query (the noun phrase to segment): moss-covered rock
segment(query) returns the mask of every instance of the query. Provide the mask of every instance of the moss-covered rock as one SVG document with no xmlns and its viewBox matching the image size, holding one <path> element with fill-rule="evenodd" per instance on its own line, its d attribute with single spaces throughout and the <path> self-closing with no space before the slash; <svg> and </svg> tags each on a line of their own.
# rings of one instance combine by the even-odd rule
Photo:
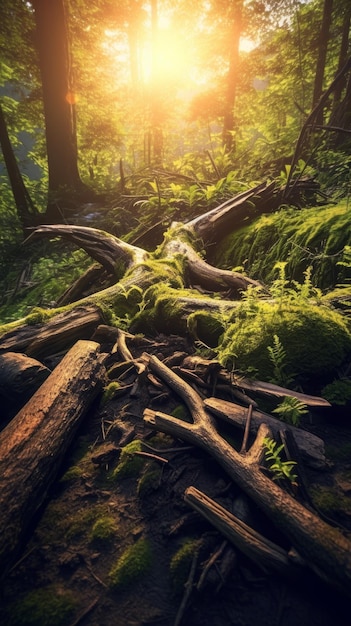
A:
<svg viewBox="0 0 351 626">
<path fill-rule="evenodd" d="M 343 316 L 336 311 L 317 305 L 281 307 L 270 303 L 261 303 L 256 311 L 237 316 L 224 333 L 218 352 L 219 360 L 227 367 L 247 371 L 254 367 L 257 372 L 257 377 L 266 380 L 273 380 L 274 366 L 268 348 L 274 344 L 274 336 L 278 337 L 286 355 L 285 372 L 298 377 L 306 377 L 310 379 L 329 376 L 344 362 L 351 350 L 351 333 Z"/>
</svg>

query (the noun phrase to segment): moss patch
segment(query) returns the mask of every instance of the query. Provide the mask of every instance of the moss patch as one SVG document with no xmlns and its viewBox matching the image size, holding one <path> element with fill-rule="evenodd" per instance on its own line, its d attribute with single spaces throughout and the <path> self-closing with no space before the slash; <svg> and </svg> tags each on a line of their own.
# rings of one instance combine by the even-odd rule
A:
<svg viewBox="0 0 351 626">
<path fill-rule="evenodd" d="M 351 350 L 351 334 L 342 315 L 325 307 L 319 307 L 315 305 L 283 307 L 262 302 L 255 311 L 244 312 L 229 324 L 218 350 L 219 360 L 226 366 L 246 371 L 254 364 L 257 371 L 257 376 L 266 380 L 271 380 L 273 373 L 273 367 L 268 349 L 274 342 L 274 336 L 277 336 L 287 355 L 286 372 L 311 379 L 332 374 L 343 362 Z"/>
<path fill-rule="evenodd" d="M 112 473 L 112 479 L 130 478 L 139 476 L 140 473 L 145 463 L 145 458 L 135 455 L 135 452 L 140 452 L 142 449 L 142 442 L 139 440 L 135 440 L 122 448 L 118 465 Z"/>
<path fill-rule="evenodd" d="M 73 596 L 70 592 L 58 590 L 54 587 L 48 587 L 46 588 L 34 590 L 25 595 L 12 605 L 9 625 L 14 626 L 65 626 L 73 612 L 75 605 Z"/>
<path fill-rule="evenodd" d="M 174 591 L 177 593 L 181 593 L 188 578 L 192 562 L 194 557 L 200 548 L 200 544 L 199 540 L 189 539 L 184 540 L 178 551 L 173 556 L 170 563 L 170 570 Z"/>
<path fill-rule="evenodd" d="M 111 569 L 109 575 L 110 581 L 110 585 L 112 588 L 123 587 L 127 586 L 139 578 L 150 568 L 152 560 L 152 553 L 149 541 L 145 538 L 140 538 L 136 543 L 128 547 L 119 558 L 115 565 Z"/>
</svg>

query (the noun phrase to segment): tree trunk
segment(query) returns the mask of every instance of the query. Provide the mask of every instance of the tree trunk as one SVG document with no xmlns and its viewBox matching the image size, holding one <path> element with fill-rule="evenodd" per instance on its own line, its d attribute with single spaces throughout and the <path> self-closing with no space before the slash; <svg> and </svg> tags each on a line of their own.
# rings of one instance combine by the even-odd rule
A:
<svg viewBox="0 0 351 626">
<path fill-rule="evenodd" d="M 55 478 L 79 424 L 82 418 L 101 387 L 105 374 L 103 363 L 103 356 L 99 356 L 99 346 L 94 342 L 79 341 L 67 354 L 26 405 L 0 434 L 0 506 L 1 510 L 0 529 L 0 568 L 3 576 L 13 564 L 20 546 L 33 519 L 45 500 L 47 493 Z"/>
<path fill-rule="evenodd" d="M 23 181 L 16 158 L 14 154 L 8 133 L 5 118 L 0 104 L 0 143 L 10 183 L 16 206 L 18 216 L 24 232 L 27 227 L 35 225 L 37 221 L 38 212 L 32 201 Z"/>
<path fill-rule="evenodd" d="M 323 84 L 328 46 L 330 34 L 330 27 L 332 18 L 333 4 L 333 0 L 324 0 L 322 23 L 319 36 L 318 51 L 318 56 L 316 66 L 313 97 L 312 104 L 312 109 L 314 109 L 321 97 L 323 90 Z M 323 108 L 319 108 L 315 121 L 317 125 L 323 125 Z"/>
<path fill-rule="evenodd" d="M 64 0 L 33 0 L 35 15 L 37 42 L 42 83 L 45 119 L 46 141 L 49 176 L 49 203 L 47 217 L 50 220 L 59 196 L 68 192 L 80 192 L 85 188 L 80 178 L 77 161 L 77 146 L 75 116 L 76 97 L 72 84 L 72 74 Z"/>
<path fill-rule="evenodd" d="M 235 0 L 233 3 L 232 30 L 230 38 L 229 65 L 229 69 L 227 79 L 227 87 L 223 127 L 223 144 L 227 152 L 232 151 L 235 147 L 235 142 L 233 136 L 233 132 L 235 128 L 235 116 L 234 112 L 239 74 L 239 51 L 242 26 L 243 0 Z"/>
</svg>

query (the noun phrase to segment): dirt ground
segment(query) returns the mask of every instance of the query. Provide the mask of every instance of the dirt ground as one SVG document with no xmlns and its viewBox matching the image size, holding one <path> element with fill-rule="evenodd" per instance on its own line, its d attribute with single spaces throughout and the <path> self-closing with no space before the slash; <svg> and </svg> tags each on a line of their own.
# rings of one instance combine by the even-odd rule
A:
<svg viewBox="0 0 351 626">
<path fill-rule="evenodd" d="M 4 626 L 33 625 L 46 626 L 186 626 L 350 626 L 349 602 L 307 569 L 292 581 L 264 571 L 237 551 L 204 519 L 184 502 L 184 490 L 191 485 L 197 487 L 271 539 L 284 546 L 285 540 L 235 486 L 209 455 L 182 442 L 152 431 L 142 424 L 143 409 L 148 406 L 170 413 L 181 410 L 179 399 L 172 393 L 151 392 L 146 384 L 133 388 L 135 376 L 132 372 L 123 382 L 131 385 L 127 394 L 118 395 L 103 405 L 99 398 L 86 417 L 43 509 L 33 525 L 32 532 L 20 558 L 4 581 L 0 603 L 0 623 Z M 323 488 L 329 499 L 319 500 L 333 523 L 341 525 L 351 538 L 351 426 L 344 417 L 330 411 L 321 416 L 315 416 L 302 425 L 323 438 L 326 446 L 327 465 L 325 471 L 307 470 L 307 478 L 312 489 Z M 111 582 L 114 566 L 128 548 L 148 544 L 148 556 L 140 556 L 133 575 L 124 572 L 124 580 L 113 586 Z M 121 448 L 135 440 L 143 441 L 142 454 L 130 455 L 124 472 L 114 472 L 121 462 Z M 178 350 L 188 350 L 185 340 L 174 338 L 151 348 L 153 352 L 167 356 Z"/>
</svg>

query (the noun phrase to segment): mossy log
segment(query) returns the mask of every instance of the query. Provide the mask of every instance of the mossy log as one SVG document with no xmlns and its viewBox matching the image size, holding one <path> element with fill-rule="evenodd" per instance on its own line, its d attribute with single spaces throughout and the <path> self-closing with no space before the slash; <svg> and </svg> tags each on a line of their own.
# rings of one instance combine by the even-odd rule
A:
<svg viewBox="0 0 351 626">
<path fill-rule="evenodd" d="M 186 383 L 155 357 L 151 356 L 148 362 L 153 373 L 163 379 L 184 400 L 193 418 L 193 423 L 188 423 L 166 414 L 150 409 L 144 410 L 144 420 L 147 425 L 182 439 L 207 451 L 224 469 L 236 484 L 247 493 L 287 538 L 295 550 L 315 573 L 330 584 L 335 586 L 346 595 L 351 596 L 351 542 L 337 529 L 330 526 L 296 500 L 262 472 L 260 465 L 264 438 L 271 435 L 269 427 L 265 423 L 260 426 L 255 441 L 246 455 L 238 453 L 217 431 L 215 421 L 205 410 L 200 396 Z"/>
<path fill-rule="evenodd" d="M 69 348 L 79 339 L 89 339 L 98 325 L 104 320 L 101 310 L 96 305 L 88 305 L 66 310 L 60 312 L 41 309 L 38 309 L 26 318 L 26 323 L 3 334 L 0 344 L 0 352 L 3 353 L 8 351 L 23 352 L 29 356 L 37 358 L 55 354 Z"/>
<path fill-rule="evenodd" d="M 34 517 L 42 505 L 71 443 L 79 423 L 103 384 L 105 373 L 103 362 L 104 356 L 99 354 L 99 345 L 94 342 L 78 341 L 68 353 L 27 403 L 0 434 L 0 571 L 3 576 L 13 564 Z"/>
</svg>

